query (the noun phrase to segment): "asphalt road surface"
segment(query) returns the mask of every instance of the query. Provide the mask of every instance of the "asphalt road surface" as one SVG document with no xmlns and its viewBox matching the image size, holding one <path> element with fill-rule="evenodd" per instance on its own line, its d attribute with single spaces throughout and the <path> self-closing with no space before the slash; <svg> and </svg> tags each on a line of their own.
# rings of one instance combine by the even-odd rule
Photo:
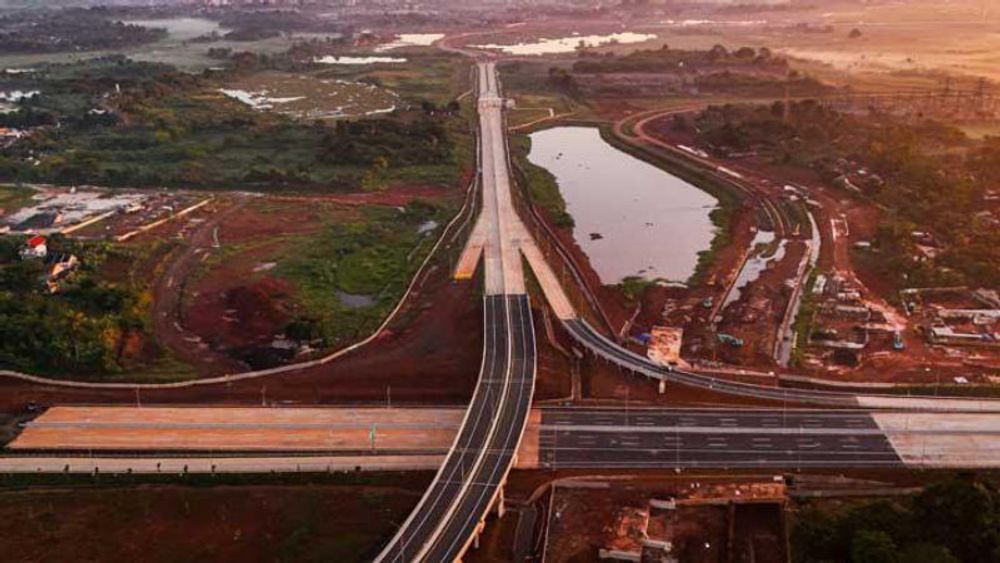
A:
<svg viewBox="0 0 1000 563">
<path fill-rule="evenodd" d="M 506 391 L 508 407 L 498 417 L 497 431 L 490 443 L 486 446 L 485 457 L 478 470 L 472 477 L 465 495 L 435 541 L 422 558 L 427 561 L 451 561 L 460 556 L 473 536 L 480 521 L 486 516 L 513 462 L 513 458 L 519 445 L 530 407 L 535 375 L 535 344 L 530 305 L 526 295 L 508 296 L 510 310 L 512 339 L 511 376 Z"/>
<path fill-rule="evenodd" d="M 1000 401 L 993 399 L 984 399 L 953 397 L 911 397 L 899 395 L 862 395 L 846 392 L 813 390 L 764 386 L 738 382 L 661 366 L 642 356 L 620 346 L 598 332 L 582 319 L 569 319 L 562 322 L 573 338 L 593 354 L 622 368 L 650 378 L 739 396 L 798 404 L 837 407 L 877 409 L 914 410 L 950 412 L 1000 412 Z"/>
<path fill-rule="evenodd" d="M 379 555 L 376 561 L 451 561 L 460 558 L 478 532 L 478 528 L 500 493 L 524 433 L 533 394 L 536 365 L 535 338 L 529 301 L 525 289 L 517 237 L 522 236 L 511 199 L 502 100 L 494 64 L 479 63 L 480 159 L 484 203 L 478 229 L 485 237 L 483 252 L 485 267 L 485 327 L 484 359 L 478 385 L 455 443 L 430 488 L 395 536 Z"/>
<path fill-rule="evenodd" d="M 500 406 L 509 365 L 509 330 L 505 295 L 484 297 L 484 310 L 485 336 L 483 361 L 478 385 L 454 445 L 427 492 L 414 510 L 379 556 L 380 561 L 411 561 L 424 548 L 458 500 L 491 434 L 494 419 Z"/>
<path fill-rule="evenodd" d="M 547 468 L 727 468 L 754 467 L 792 468 L 805 467 L 902 467 L 903 463 L 884 433 L 869 414 L 862 412 L 843 412 L 796 410 L 724 410 L 570 409 L 543 409 L 540 437 L 540 466 Z"/>
</svg>

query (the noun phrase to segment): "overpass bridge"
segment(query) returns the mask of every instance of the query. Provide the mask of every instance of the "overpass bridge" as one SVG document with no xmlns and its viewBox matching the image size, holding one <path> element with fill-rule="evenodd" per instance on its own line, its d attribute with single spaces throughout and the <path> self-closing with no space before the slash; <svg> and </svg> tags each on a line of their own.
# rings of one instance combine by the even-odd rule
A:
<svg viewBox="0 0 1000 563">
<path fill-rule="evenodd" d="M 627 370 L 659 381 L 663 390 L 667 381 L 746 397 L 843 408 L 1000 412 L 1000 401 L 921 399 L 779 388 L 735 382 L 660 366 L 604 337 L 578 316 L 556 275 L 515 209 L 511 193 L 510 167 L 501 90 L 494 61 L 478 62 L 479 156 L 483 206 L 455 272 L 455 279 L 472 279 L 481 261 L 485 279 L 484 318 L 486 330 L 483 364 L 477 388 L 453 446 L 424 497 L 375 561 L 456 561 L 477 541 L 491 507 L 503 514 L 503 485 L 516 459 L 528 419 L 536 369 L 535 338 L 529 300 L 525 290 L 523 264 L 528 263 L 551 309 L 572 337 L 588 351 Z M 755 466 L 776 466 L 805 458 L 817 463 L 833 463 L 828 457 L 814 460 L 809 450 L 825 445 L 814 438 L 796 442 L 786 428 L 772 431 L 784 441 L 786 454 L 768 457 L 766 453 L 738 449 L 719 458 L 713 453 L 705 457 L 717 463 L 752 464 L 762 456 L 765 461 Z M 853 456 L 854 443 L 845 443 L 846 455 L 834 459 L 845 466 L 876 464 L 902 467 L 901 458 L 876 429 L 857 446 L 864 450 Z M 585 461 L 557 457 L 560 449 L 547 440 L 558 441 L 559 430 L 539 437 L 542 467 L 585 467 Z M 584 458 L 623 450 L 619 438 L 610 438 L 603 449 L 588 436 L 574 449 Z M 614 459 L 615 452 L 599 466 L 664 466 L 665 460 L 647 458 Z M 660 450 L 643 446 L 644 441 L 664 438 L 626 428 L 627 440 L 637 446 L 626 450 Z M 729 436 L 715 435 L 701 447 L 710 451 L 728 444 Z M 679 436 L 675 440 L 675 455 L 685 449 Z"/>
<path fill-rule="evenodd" d="M 511 195 L 503 111 L 504 104 L 494 63 L 485 62 L 478 65 L 478 97 L 480 145 L 479 161 L 483 196 L 482 209 L 459 267 L 474 272 L 479 261 L 483 261 L 485 282 L 484 315 L 485 331 L 483 361 L 478 384 L 455 441 L 427 492 L 375 561 L 381 562 L 448 561 L 459 559 L 478 536 L 492 506 L 503 512 L 503 486 L 512 467 L 526 426 L 534 389 L 536 358 L 534 327 L 522 269 L 521 246 L 530 237 L 514 211 Z"/>
</svg>

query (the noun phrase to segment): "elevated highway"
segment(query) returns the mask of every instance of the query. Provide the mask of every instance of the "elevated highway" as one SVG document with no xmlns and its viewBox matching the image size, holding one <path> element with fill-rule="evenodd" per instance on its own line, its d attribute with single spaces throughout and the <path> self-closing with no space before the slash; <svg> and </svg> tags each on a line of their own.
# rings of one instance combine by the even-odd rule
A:
<svg viewBox="0 0 1000 563">
<path fill-rule="evenodd" d="M 429 489 L 377 558 L 377 562 L 456 561 L 476 541 L 491 508 L 503 513 L 503 488 L 511 468 L 515 465 L 528 422 L 536 372 L 536 345 L 531 308 L 525 286 L 523 264 L 528 263 L 549 305 L 573 339 L 588 352 L 630 371 L 655 380 L 764 400 L 852 409 L 1000 412 L 1000 401 L 898 397 L 778 388 L 737 382 L 660 366 L 608 339 L 578 316 L 553 270 L 515 210 L 512 197 L 502 94 L 494 63 L 484 62 L 478 64 L 478 90 L 482 210 L 454 276 L 469 280 L 483 262 L 485 295 L 483 299 L 484 342 L 481 368 L 475 392 Z M 561 468 L 674 467 L 900 467 L 926 457 L 927 438 L 914 438 L 907 418 L 900 432 L 900 420 L 853 412 L 790 414 L 788 410 L 720 413 L 632 412 L 627 408 L 602 411 L 543 410 L 537 432 L 537 467 Z M 260 456 L 251 458 L 175 460 L 171 467 L 198 463 L 201 470 L 259 471 L 313 469 L 355 463 L 355 459 L 297 459 L 287 456 L 268 459 Z M 378 461 L 376 467 L 407 469 L 429 467 L 442 458 L 422 454 L 386 456 Z M 981 432 L 981 421 L 970 421 L 970 434 L 987 435 L 984 442 L 970 444 L 970 456 L 983 447 L 993 452 L 1000 429 Z M 34 471 L 36 460 L 10 459 L 11 470 Z M 952 429 L 932 434 L 948 441 L 964 432 Z M 944 459 L 949 451 L 939 438 L 933 445 Z M 130 472 L 133 467 L 127 459 L 117 464 Z M 922 417 L 915 424 L 928 426 L 934 421 Z M 49 465 L 62 465 L 64 460 L 52 458 Z M 143 470 L 154 471 L 152 459 Z"/>
<path fill-rule="evenodd" d="M 482 210 L 454 274 L 457 279 L 472 279 L 480 262 L 484 264 L 486 342 L 480 381 L 455 442 L 427 493 L 376 561 L 456 561 L 476 541 L 492 506 L 503 512 L 503 485 L 516 458 L 529 415 L 536 366 L 534 330 L 524 282 L 523 261 L 528 262 L 552 310 L 575 340 L 594 355 L 649 378 L 753 398 L 844 408 L 879 408 L 1000 412 L 1000 401 L 950 400 L 943 401 L 778 388 L 741 383 L 663 367 L 610 341 L 579 317 L 555 274 L 515 210 L 511 192 L 510 167 L 503 110 L 505 106 L 494 62 L 478 63 L 478 95 Z M 903 466 L 901 459 L 880 429 L 867 424 L 862 428 L 835 428 L 820 436 L 797 436 L 786 427 L 768 430 L 765 436 L 748 436 L 723 426 L 700 433 L 684 430 L 685 439 L 676 423 L 671 445 L 669 432 L 618 428 L 583 437 L 570 431 L 566 438 L 576 445 L 569 455 L 556 445 L 561 429 L 543 429 L 539 435 L 539 464 L 549 467 L 662 467 L 671 446 L 676 466 L 736 466 L 771 467 L 814 464 L 826 466 Z M 829 432 L 835 433 L 844 442 L 829 442 Z M 780 440 L 771 453 L 768 440 Z"/>
<path fill-rule="evenodd" d="M 455 441 L 427 492 L 376 560 L 388 562 L 427 561 L 450 561 L 458 559 L 478 537 L 490 508 L 496 506 L 503 511 L 503 486 L 514 463 L 528 417 L 534 389 L 536 358 L 534 327 L 522 269 L 521 244 L 528 234 L 514 211 L 511 195 L 503 111 L 504 103 L 493 63 L 479 63 L 478 70 L 480 149 L 479 159 L 483 200 L 482 210 L 459 266 L 459 271 L 466 267 L 470 278 L 481 258 L 484 264 L 485 291 L 484 314 L 485 331 L 483 361 L 478 384 Z"/>
<path fill-rule="evenodd" d="M 953 397 L 912 397 L 895 395 L 859 394 L 844 392 L 776 387 L 744 383 L 662 366 L 643 356 L 622 347 L 597 331 L 584 320 L 576 317 L 562 319 L 567 332 L 581 345 L 595 355 L 628 371 L 659 381 L 662 385 L 673 383 L 739 396 L 785 403 L 847 408 L 862 408 L 953 412 L 1000 412 L 1000 401 L 988 399 L 976 399 Z"/>
</svg>

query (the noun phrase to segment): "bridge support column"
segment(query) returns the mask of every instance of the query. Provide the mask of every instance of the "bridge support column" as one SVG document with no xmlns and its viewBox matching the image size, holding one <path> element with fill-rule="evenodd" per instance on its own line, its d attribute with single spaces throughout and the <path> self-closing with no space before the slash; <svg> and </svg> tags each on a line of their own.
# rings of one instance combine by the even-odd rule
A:
<svg viewBox="0 0 1000 563">
<path fill-rule="evenodd" d="M 498 518 L 503 518 L 505 511 L 505 492 L 504 494 L 505 487 L 501 486 L 499 489 L 495 507 Z"/>
</svg>

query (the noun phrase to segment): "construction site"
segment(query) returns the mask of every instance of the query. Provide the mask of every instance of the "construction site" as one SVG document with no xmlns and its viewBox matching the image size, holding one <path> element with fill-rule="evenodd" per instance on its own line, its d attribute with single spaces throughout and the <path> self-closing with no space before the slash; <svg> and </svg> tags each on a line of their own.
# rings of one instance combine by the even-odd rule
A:
<svg viewBox="0 0 1000 563">
<path fill-rule="evenodd" d="M 581 73 L 580 105 L 526 108 L 546 117 L 514 125 L 519 65 L 542 49 L 543 66 L 612 61 L 615 55 L 585 55 L 590 32 L 611 53 L 660 48 L 657 28 L 689 28 L 669 40 L 700 34 L 701 24 L 657 23 L 641 35 L 622 25 L 555 14 L 547 37 L 542 23 L 505 23 L 500 33 L 478 30 L 437 38 L 439 48 L 468 56 L 472 85 L 456 99 L 478 141 L 457 154 L 479 168 L 462 172 L 460 187 L 380 180 L 376 161 L 358 192 L 213 192 L 26 186 L 0 216 L 16 247 L 2 263 L 13 272 L 45 260 L 46 286 L 22 288 L 25 301 L 73 305 L 123 295 L 135 315 L 101 333 L 119 361 L 100 374 L 48 364 L 43 372 L 15 364 L 0 372 L 0 544 L 13 560 L 70 560 L 187 560 L 456 561 L 789 562 L 808 554 L 834 562 L 872 543 L 917 562 L 925 541 L 964 562 L 984 560 L 965 534 L 994 538 L 969 515 L 930 529 L 921 506 L 952 507 L 922 496 L 965 479 L 964 493 L 994 523 L 1000 406 L 991 397 L 1000 381 L 1000 296 L 987 284 L 900 288 L 879 266 L 889 213 L 872 199 L 889 182 L 860 156 L 829 158 L 822 175 L 763 142 L 744 147 L 708 142 L 697 121 L 718 98 L 681 74 L 631 77 Z M 996 119 L 998 101 L 987 81 L 938 91 L 818 95 L 823 112 L 971 121 Z M 517 136 L 551 128 L 606 143 L 572 163 L 574 144 L 561 142 L 552 157 L 634 207 L 590 201 L 606 221 L 595 228 L 578 216 L 555 168 L 542 175 L 516 152 Z M 783 63 L 762 63 L 758 73 L 778 94 L 756 109 L 783 126 L 796 99 Z M 934 229 L 900 223 L 913 263 L 934 265 L 950 244 Z M 652 196 L 634 191 L 641 163 L 655 169 Z M 95 307 L 58 312 L 80 324 Z M 600 159 L 622 152 L 626 168 L 617 170 Z M 555 178 L 554 195 L 535 185 Z M 52 342 L 52 354 L 78 345 Z"/>
</svg>

